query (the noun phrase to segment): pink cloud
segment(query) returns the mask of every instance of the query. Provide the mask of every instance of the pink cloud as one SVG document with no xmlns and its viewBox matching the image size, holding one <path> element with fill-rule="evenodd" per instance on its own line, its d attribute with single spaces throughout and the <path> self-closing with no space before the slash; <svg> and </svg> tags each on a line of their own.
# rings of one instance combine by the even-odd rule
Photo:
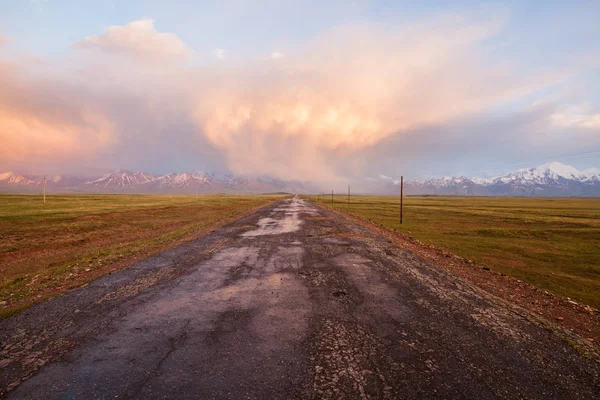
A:
<svg viewBox="0 0 600 400">
<path fill-rule="evenodd" d="M 192 52 L 175 34 L 158 32 L 154 26 L 154 20 L 150 19 L 141 19 L 122 26 L 109 26 L 104 34 L 89 36 L 72 46 L 77 49 L 98 49 L 104 52 L 126 55 L 136 59 L 150 60 L 169 59 L 179 59 L 188 57 Z"/>
<path fill-rule="evenodd" d="M 376 145 L 392 135 L 401 136 L 430 126 L 443 124 L 481 111 L 505 101 L 515 100 L 542 87 L 559 81 L 563 76 L 522 76 L 509 66 L 494 63 L 485 52 L 482 42 L 497 33 L 502 25 L 502 18 L 476 22 L 453 15 L 407 27 L 394 29 L 374 26 L 348 26 L 337 29 L 294 52 L 287 52 L 285 58 L 276 63 L 269 60 L 242 65 L 230 64 L 208 73 L 213 76 L 205 81 L 196 102 L 194 114 L 199 128 L 212 144 L 223 151 L 230 167 L 237 173 L 277 175 L 289 179 L 317 179 L 332 180 L 338 178 L 335 159 L 359 152 Z M 349 168 L 360 170 L 363 166 L 356 164 Z"/>
<path fill-rule="evenodd" d="M 64 86 L 45 81 L 40 82 L 27 79 L 13 66 L 0 62 L 0 135 L 1 139 L 0 158 L 4 166 L 29 160 L 30 164 L 51 163 L 67 158 L 82 161 L 96 156 L 99 150 L 105 149 L 115 141 L 114 125 L 97 106 L 88 103 Z"/>
<path fill-rule="evenodd" d="M 500 63 L 484 43 L 502 29 L 504 18 L 480 19 L 451 15 L 397 28 L 368 25 L 339 27 L 303 45 L 285 47 L 285 56 L 274 61 L 263 53 L 252 59 L 229 58 L 195 67 L 177 63 L 158 63 L 154 60 L 182 58 L 191 51 L 174 35 L 156 32 L 152 20 L 136 21 L 124 26 L 108 28 L 104 34 L 84 39 L 74 47 L 100 49 L 104 53 L 124 54 L 142 62 L 129 63 L 103 56 L 76 64 L 78 68 L 66 68 L 50 79 L 0 64 L 0 131 L 5 148 L 0 149 L 1 162 L 10 169 L 12 163 L 48 163 L 69 160 L 74 164 L 92 159 L 118 167 L 134 167 L 140 163 L 176 165 L 184 157 L 199 163 L 207 159 L 224 161 L 232 172 L 251 175 L 266 175 L 288 179 L 331 181 L 353 175 L 358 176 L 383 157 L 394 157 L 394 163 L 430 156 L 431 143 L 456 143 L 456 149 L 471 146 L 466 141 L 483 143 L 496 133 L 480 130 L 467 136 L 457 123 L 566 79 L 564 74 L 526 73 L 502 59 Z M 554 129 L 544 116 L 545 125 L 535 131 Z M 36 72 L 50 74 L 45 66 Z"/>
</svg>

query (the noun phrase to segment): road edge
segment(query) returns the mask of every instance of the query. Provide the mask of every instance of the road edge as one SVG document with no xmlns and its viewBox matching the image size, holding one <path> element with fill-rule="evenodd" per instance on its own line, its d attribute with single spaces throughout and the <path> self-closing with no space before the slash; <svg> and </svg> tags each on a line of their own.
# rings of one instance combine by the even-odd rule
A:
<svg viewBox="0 0 600 400">
<path fill-rule="evenodd" d="M 31 302 L 24 304 L 20 304 L 15 307 L 6 309 L 0 312 L 0 321 L 8 319 L 17 315 L 35 305 L 86 286 L 90 283 L 107 275 L 128 268 L 145 259 L 165 251 L 179 247 L 187 243 L 206 236 L 214 231 L 243 218 L 288 197 L 285 197 L 274 199 L 262 205 L 253 207 L 237 215 L 223 218 L 213 222 L 206 226 L 193 231 L 176 240 L 132 254 L 110 264 L 106 264 L 102 270 L 94 271 L 98 273 L 88 275 L 86 278 L 70 286 L 65 290 L 58 293 L 48 294 L 38 298 L 34 298 Z"/>
<path fill-rule="evenodd" d="M 383 236 L 397 246 L 424 260 L 428 264 L 436 268 L 440 268 L 458 277 L 505 306 L 515 313 L 561 339 L 583 356 L 600 363 L 600 311 L 588 306 L 573 302 L 569 299 L 546 291 L 512 277 L 477 266 L 468 260 L 432 245 L 424 243 L 409 235 L 399 232 L 347 211 L 335 209 L 305 199 L 317 207 L 331 212 L 347 220 L 357 223 L 370 231 Z M 472 275 L 460 272 L 464 269 L 469 269 L 493 278 L 505 286 L 506 291 L 492 291 L 481 284 L 480 280 L 472 279 Z M 518 293 L 524 296 L 523 292 L 532 297 L 543 298 L 546 302 L 538 304 L 533 309 L 524 307 L 522 303 L 513 300 L 517 297 L 501 294 Z M 450 267 L 449 263 L 439 262 L 440 259 L 449 259 L 455 268 Z M 584 326 L 576 322 L 582 320 L 590 321 Z"/>
</svg>

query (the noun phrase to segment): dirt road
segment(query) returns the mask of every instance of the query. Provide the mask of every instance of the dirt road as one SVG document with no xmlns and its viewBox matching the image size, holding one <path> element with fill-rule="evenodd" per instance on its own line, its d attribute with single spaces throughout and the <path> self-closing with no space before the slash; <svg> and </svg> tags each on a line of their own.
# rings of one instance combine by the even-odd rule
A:
<svg viewBox="0 0 600 400">
<path fill-rule="evenodd" d="M 579 354 L 576 344 L 521 310 L 506 304 L 448 273 L 431 266 L 409 252 L 396 247 L 364 227 L 296 198 L 279 202 L 203 238 L 145 260 L 128 269 L 103 277 L 87 286 L 38 305 L 0 324 L 0 387 L 7 398 L 53 399 L 137 398 L 252 399 L 301 399 L 544 398 L 598 398 L 600 394 L 600 363 Z"/>
</svg>

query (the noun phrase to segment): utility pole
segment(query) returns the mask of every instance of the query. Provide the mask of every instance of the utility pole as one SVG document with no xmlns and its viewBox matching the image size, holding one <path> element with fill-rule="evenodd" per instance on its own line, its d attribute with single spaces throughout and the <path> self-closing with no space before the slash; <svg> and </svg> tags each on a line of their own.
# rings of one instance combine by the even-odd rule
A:
<svg viewBox="0 0 600 400">
<path fill-rule="evenodd" d="M 403 222 L 403 176 L 401 176 L 400 187 L 400 224 L 404 223 Z"/>
<path fill-rule="evenodd" d="M 43 195 L 43 201 L 45 205 L 46 202 L 46 176 L 44 176 L 43 181 L 44 188 Z"/>
</svg>

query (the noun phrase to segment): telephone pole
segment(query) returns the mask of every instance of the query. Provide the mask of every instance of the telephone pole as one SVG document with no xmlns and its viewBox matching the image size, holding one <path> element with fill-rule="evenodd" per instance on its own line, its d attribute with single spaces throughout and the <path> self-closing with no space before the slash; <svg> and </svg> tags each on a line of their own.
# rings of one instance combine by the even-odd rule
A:
<svg viewBox="0 0 600 400">
<path fill-rule="evenodd" d="M 400 187 L 400 224 L 404 223 L 403 222 L 403 176 L 401 176 Z"/>
</svg>

